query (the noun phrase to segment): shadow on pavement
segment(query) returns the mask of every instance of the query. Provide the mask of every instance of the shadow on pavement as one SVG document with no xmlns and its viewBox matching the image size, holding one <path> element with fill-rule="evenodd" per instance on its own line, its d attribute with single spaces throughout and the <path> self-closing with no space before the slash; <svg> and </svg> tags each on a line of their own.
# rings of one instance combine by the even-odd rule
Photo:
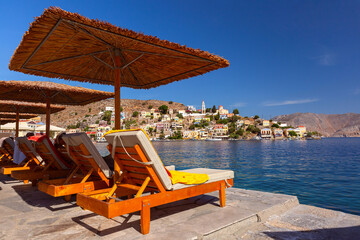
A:
<svg viewBox="0 0 360 240">
<path fill-rule="evenodd" d="M 52 211 L 57 211 L 72 208 L 77 207 L 76 202 L 76 196 L 72 196 L 72 198 L 70 202 L 65 202 L 63 198 L 56 198 L 49 195 L 38 190 L 36 186 L 35 187 L 30 184 L 20 184 L 22 185 L 18 185 L 12 186 L 12 187 L 21 198 L 28 204 L 35 207 L 44 207 Z"/>
<path fill-rule="evenodd" d="M 117 217 L 112 219 L 107 219 L 98 215 L 95 213 L 88 214 L 72 218 L 73 221 L 84 227 L 99 236 L 106 236 L 110 234 L 130 228 L 132 228 L 141 233 L 140 218 L 140 212 L 136 212 Z M 221 207 L 216 203 L 219 198 L 207 195 L 202 195 L 179 201 L 151 208 L 151 221 L 172 215 L 181 212 L 199 207 L 204 205 L 209 204 L 219 207 Z M 103 222 L 108 221 L 112 221 L 117 223 L 118 225 L 108 228 L 99 231 L 99 221 L 91 221 L 91 218 L 99 218 L 99 217 L 103 218 Z"/>
</svg>

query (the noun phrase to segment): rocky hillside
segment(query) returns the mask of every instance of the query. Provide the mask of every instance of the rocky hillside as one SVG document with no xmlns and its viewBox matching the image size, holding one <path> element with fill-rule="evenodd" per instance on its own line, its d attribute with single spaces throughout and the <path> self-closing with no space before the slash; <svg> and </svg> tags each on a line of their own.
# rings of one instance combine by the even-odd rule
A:
<svg viewBox="0 0 360 240">
<path fill-rule="evenodd" d="M 276 116 L 273 120 L 284 122 L 288 123 L 288 125 L 296 126 L 300 125 L 304 125 L 308 130 L 320 132 L 322 134 L 327 137 L 360 137 L 360 114 L 355 113 L 337 114 L 326 114 L 304 113 L 295 113 L 293 114 Z"/>
<path fill-rule="evenodd" d="M 99 116 L 98 115 L 100 111 L 104 111 L 106 107 L 114 107 L 114 99 L 108 99 L 82 106 L 67 106 L 65 110 L 51 115 L 51 124 L 54 125 L 65 128 L 69 125 L 78 123 L 79 122 L 83 122 L 87 124 L 92 124 L 99 120 Z M 125 99 L 121 99 L 121 105 L 126 116 L 131 116 L 134 111 L 149 111 L 149 105 L 156 109 L 162 105 L 167 105 L 171 109 L 178 110 L 182 110 L 186 109 L 185 105 L 176 102 L 170 103 L 166 101 L 154 100 L 145 100 Z M 42 121 L 45 122 L 45 117 L 46 116 L 42 115 Z"/>
</svg>

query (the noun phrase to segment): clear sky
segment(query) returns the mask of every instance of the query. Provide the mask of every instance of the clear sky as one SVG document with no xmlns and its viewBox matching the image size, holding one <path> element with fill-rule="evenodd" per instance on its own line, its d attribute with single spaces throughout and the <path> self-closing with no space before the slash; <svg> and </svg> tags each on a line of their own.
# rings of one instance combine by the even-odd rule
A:
<svg viewBox="0 0 360 240">
<path fill-rule="evenodd" d="M 299 112 L 332 113 L 360 112 L 360 1 L 274 1 L 212 1 L 208 0 L 150 1 L 106 1 L 102 0 L 92 1 L 1 1 L 0 6 L 1 37 L 0 52 L 0 80 L 46 80 L 113 92 L 112 86 L 89 84 L 77 82 L 43 78 L 10 71 L 8 65 L 12 55 L 33 18 L 42 14 L 43 10 L 49 6 L 58 6 L 65 10 L 79 13 L 87 17 L 105 20 L 116 25 L 195 48 L 199 48 L 221 56 L 229 60 L 230 67 L 211 72 L 201 76 L 188 79 L 148 90 L 135 90 L 122 87 L 122 98 L 155 99 L 179 102 L 199 108 L 203 99 L 207 107 L 222 105 L 230 110 L 238 108 L 242 116 L 258 114 L 268 118 L 275 115 Z"/>
</svg>

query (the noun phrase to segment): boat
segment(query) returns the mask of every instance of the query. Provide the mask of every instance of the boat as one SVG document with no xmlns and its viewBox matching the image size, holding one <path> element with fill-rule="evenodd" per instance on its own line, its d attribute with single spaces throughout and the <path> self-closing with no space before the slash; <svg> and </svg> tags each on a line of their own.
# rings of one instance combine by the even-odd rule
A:
<svg viewBox="0 0 360 240">
<path fill-rule="evenodd" d="M 222 139 L 218 138 L 208 138 L 204 141 L 222 141 Z"/>
</svg>

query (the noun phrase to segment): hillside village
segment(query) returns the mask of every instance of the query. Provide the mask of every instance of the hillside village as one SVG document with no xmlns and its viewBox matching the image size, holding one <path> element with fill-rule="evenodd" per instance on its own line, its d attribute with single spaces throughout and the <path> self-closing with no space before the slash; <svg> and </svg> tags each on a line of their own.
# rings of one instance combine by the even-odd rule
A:
<svg viewBox="0 0 360 240">
<path fill-rule="evenodd" d="M 306 137 L 314 137 L 320 135 L 315 132 L 313 133 L 307 132 L 306 127 L 302 126 L 291 127 L 286 124 L 287 123 L 263 119 L 256 115 L 251 117 L 245 116 L 240 116 L 238 109 L 235 109 L 231 112 L 222 106 L 207 108 L 203 100 L 201 109 L 197 109 L 192 106 L 186 106 L 170 101 L 168 102 L 160 101 L 164 104 L 156 107 L 149 102 L 143 101 L 141 104 L 142 108 L 130 108 L 135 110 L 131 112 L 129 107 L 125 105 L 121 113 L 122 128 L 127 129 L 136 129 L 140 128 L 146 131 L 152 140 L 161 139 L 181 139 L 204 140 L 239 139 L 249 140 L 250 139 L 302 139 Z M 85 131 L 89 137 L 97 141 L 103 141 L 102 137 L 104 133 L 114 128 L 114 107 L 109 105 L 102 107 L 98 113 L 93 115 L 87 114 L 84 119 L 66 126 L 66 132 L 78 132 Z"/>
</svg>

